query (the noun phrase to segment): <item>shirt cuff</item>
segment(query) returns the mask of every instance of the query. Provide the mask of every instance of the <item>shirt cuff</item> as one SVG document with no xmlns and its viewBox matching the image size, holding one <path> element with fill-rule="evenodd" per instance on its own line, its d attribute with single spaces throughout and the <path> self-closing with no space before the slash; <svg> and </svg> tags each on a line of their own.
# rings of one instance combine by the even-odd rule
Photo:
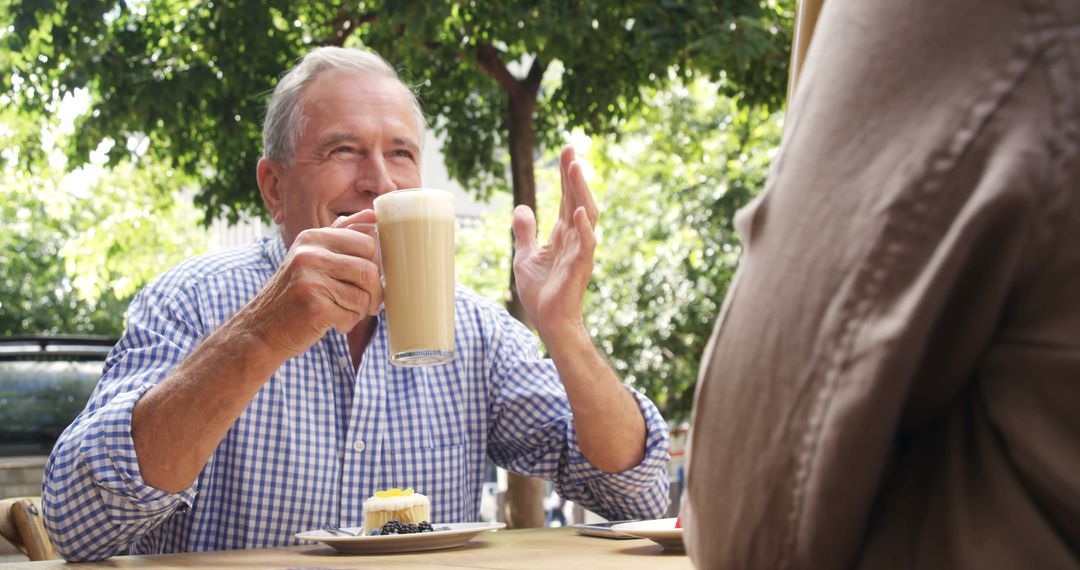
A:
<svg viewBox="0 0 1080 570">
<path fill-rule="evenodd" d="M 667 470 L 670 459 L 670 446 L 669 427 L 654 404 L 647 397 L 628 387 L 626 388 L 637 402 L 646 424 L 646 437 L 644 457 L 638 465 L 617 473 L 606 473 L 593 466 L 580 451 L 570 456 L 569 472 L 571 484 L 588 486 L 617 492 L 624 495 L 640 493 L 649 490 L 653 490 L 659 485 L 666 488 L 668 484 Z M 571 449 L 581 450 L 575 430 L 571 429 L 570 438 Z"/>
<path fill-rule="evenodd" d="M 111 520 L 118 524 L 128 524 L 151 517 L 164 517 L 178 509 L 185 511 L 192 506 L 196 493 L 197 481 L 188 488 L 178 493 L 168 493 L 148 485 L 142 478 L 131 434 L 132 411 L 136 403 L 153 385 L 145 384 L 133 391 L 118 395 L 96 414 L 94 424 L 80 448 L 80 455 L 90 474 L 91 478 L 100 490 L 102 501 Z"/>
</svg>

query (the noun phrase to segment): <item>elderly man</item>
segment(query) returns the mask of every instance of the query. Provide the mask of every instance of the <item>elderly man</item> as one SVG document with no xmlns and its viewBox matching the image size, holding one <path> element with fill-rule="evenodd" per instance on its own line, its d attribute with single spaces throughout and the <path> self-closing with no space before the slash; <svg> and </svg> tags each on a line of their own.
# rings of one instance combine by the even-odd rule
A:
<svg viewBox="0 0 1080 570">
<path fill-rule="evenodd" d="M 77 560 L 101 559 L 128 547 L 133 554 L 270 546 L 295 542 L 294 533 L 329 523 L 359 525 L 362 501 L 382 487 L 412 487 L 430 496 L 436 523 L 477 520 L 485 456 L 515 472 L 552 479 L 563 495 L 609 517 L 654 517 L 667 507 L 667 425 L 649 401 L 623 386 L 594 348 L 582 324 L 583 297 L 592 266 L 596 209 L 571 149 L 562 154 L 563 206 L 549 245 L 536 244 L 533 213 L 525 207 L 515 211 L 516 275 L 520 296 L 552 359 L 541 359 L 531 333 L 498 306 L 459 286 L 456 293 L 456 360 L 443 367 L 408 369 L 390 366 L 373 239 L 348 225 L 373 220 L 372 199 L 392 190 L 419 186 L 423 118 L 414 96 L 382 58 L 360 49 L 318 48 L 281 79 L 272 95 L 264 128 L 265 150 L 256 172 L 261 195 L 281 234 L 250 246 L 192 258 L 166 272 L 140 292 L 128 311 L 127 330 L 107 361 L 102 378 L 85 411 L 61 437 L 48 463 L 43 500 L 48 531 L 65 558 Z"/>
</svg>

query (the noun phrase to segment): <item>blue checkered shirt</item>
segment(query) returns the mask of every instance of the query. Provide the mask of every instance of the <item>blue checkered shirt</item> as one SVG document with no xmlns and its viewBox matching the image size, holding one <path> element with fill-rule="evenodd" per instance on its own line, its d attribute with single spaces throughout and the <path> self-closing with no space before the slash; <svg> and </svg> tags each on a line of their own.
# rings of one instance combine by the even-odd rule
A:
<svg viewBox="0 0 1080 570">
<path fill-rule="evenodd" d="M 356 373 L 352 367 L 346 337 L 332 330 L 304 354 L 286 361 L 269 379 L 235 423 L 191 487 L 175 495 L 161 491 L 142 481 L 130 433 L 131 412 L 138 399 L 172 370 L 208 334 L 253 298 L 283 261 L 286 251 L 281 239 L 273 236 L 249 246 L 192 258 L 171 269 L 147 286 L 129 306 L 126 331 L 106 361 L 103 375 L 85 410 L 60 437 L 47 465 L 43 494 L 46 527 L 58 550 L 69 560 L 102 559 L 128 548 L 134 554 L 277 546 L 299 543 L 293 534 L 331 523 L 357 527 L 362 521 L 362 501 L 381 488 L 410 487 L 430 497 L 434 522 L 477 521 L 486 458 L 514 472 L 553 480 L 559 494 L 609 518 L 654 518 L 663 514 L 668 504 L 668 434 L 665 422 L 649 399 L 632 390 L 648 426 L 645 459 L 639 466 L 618 474 L 606 474 L 591 466 L 580 451 L 564 390 L 552 361 L 540 357 L 534 336 L 503 309 L 460 286 L 456 293 L 456 360 L 442 367 L 405 369 L 388 365 L 387 331 L 382 316 Z"/>
</svg>

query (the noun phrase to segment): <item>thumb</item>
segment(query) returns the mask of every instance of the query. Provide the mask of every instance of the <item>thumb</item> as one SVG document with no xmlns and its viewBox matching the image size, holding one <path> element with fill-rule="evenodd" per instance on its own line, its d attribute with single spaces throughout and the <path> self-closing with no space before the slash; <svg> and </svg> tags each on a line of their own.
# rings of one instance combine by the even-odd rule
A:
<svg viewBox="0 0 1080 570">
<path fill-rule="evenodd" d="M 533 211 L 528 206 L 520 205 L 514 209 L 512 227 L 515 240 L 515 256 L 526 255 L 535 247 L 536 239 L 536 221 Z"/>
</svg>

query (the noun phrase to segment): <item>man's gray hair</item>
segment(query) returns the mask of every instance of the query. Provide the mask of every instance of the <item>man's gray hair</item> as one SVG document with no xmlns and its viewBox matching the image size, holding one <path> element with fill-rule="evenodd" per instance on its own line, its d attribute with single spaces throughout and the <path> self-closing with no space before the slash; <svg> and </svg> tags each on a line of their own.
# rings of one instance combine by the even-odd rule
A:
<svg viewBox="0 0 1080 570">
<path fill-rule="evenodd" d="M 309 52 L 279 80 L 270 98 L 263 128 L 263 155 L 289 167 L 295 157 L 295 146 L 302 130 L 304 119 L 299 97 L 304 87 L 320 74 L 326 71 L 338 69 L 354 70 L 394 79 L 407 91 L 417 121 L 418 132 L 421 140 L 416 143 L 422 146 L 426 123 L 415 92 L 402 81 L 395 70 L 384 58 L 373 52 L 362 49 L 327 46 L 317 48 Z"/>
</svg>

